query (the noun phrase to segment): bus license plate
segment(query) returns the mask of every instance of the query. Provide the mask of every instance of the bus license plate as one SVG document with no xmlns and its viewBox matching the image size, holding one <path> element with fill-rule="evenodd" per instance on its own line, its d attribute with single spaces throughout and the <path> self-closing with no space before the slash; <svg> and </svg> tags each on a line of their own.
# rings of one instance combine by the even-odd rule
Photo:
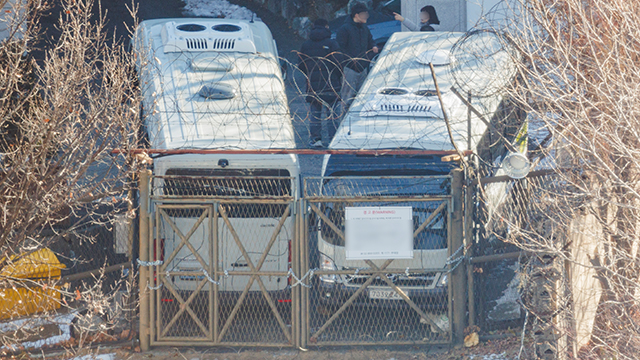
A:
<svg viewBox="0 0 640 360">
<path fill-rule="evenodd" d="M 369 298 L 372 299 L 396 300 L 402 300 L 403 298 L 395 291 L 391 289 L 392 290 L 380 289 L 370 289 L 368 293 L 369 293 Z"/>
</svg>

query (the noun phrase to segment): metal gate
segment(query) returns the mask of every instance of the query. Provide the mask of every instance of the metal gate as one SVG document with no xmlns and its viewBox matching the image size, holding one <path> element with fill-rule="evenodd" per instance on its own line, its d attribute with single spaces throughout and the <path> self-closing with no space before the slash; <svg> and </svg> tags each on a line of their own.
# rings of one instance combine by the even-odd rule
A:
<svg viewBox="0 0 640 360">
<path fill-rule="evenodd" d="M 464 257 L 462 241 L 462 176 L 323 178 L 308 178 L 303 181 L 302 199 L 296 199 L 298 181 L 292 178 L 226 178 L 173 176 L 155 177 L 147 181 L 153 185 L 147 194 L 149 201 L 145 206 L 145 176 L 141 176 L 140 307 L 141 345 L 149 338 L 149 345 L 190 346 L 205 345 L 303 347 L 310 345 L 401 344 L 449 344 L 463 328 L 465 312 L 464 286 L 452 286 L 452 277 L 465 278 L 460 273 Z M 404 206 L 412 209 L 414 259 L 345 261 L 344 208 L 363 206 Z M 250 187 L 257 189 L 240 194 L 230 190 Z"/>
<path fill-rule="evenodd" d="M 295 182 L 293 178 L 280 177 L 240 178 L 166 176 L 152 178 L 153 191 L 150 197 L 150 226 L 148 254 L 148 273 L 150 345 L 238 345 L 279 346 L 294 345 L 292 306 L 297 300 L 291 297 L 290 274 L 292 255 L 298 251 L 295 239 Z M 242 188 L 243 194 L 237 193 Z"/>
<path fill-rule="evenodd" d="M 401 344 L 442 344 L 451 342 L 451 314 L 449 282 L 451 269 L 463 258 L 455 259 L 460 253 L 452 250 L 450 235 L 452 202 L 450 176 L 431 177 L 364 177 L 308 178 L 304 180 L 303 210 L 306 220 L 301 247 L 303 263 L 301 267 L 305 274 L 305 286 L 302 292 L 301 337 L 303 346 L 308 344 L 329 345 Z M 346 261 L 345 256 L 345 207 L 383 207 L 393 206 L 412 207 L 414 259 Z"/>
</svg>

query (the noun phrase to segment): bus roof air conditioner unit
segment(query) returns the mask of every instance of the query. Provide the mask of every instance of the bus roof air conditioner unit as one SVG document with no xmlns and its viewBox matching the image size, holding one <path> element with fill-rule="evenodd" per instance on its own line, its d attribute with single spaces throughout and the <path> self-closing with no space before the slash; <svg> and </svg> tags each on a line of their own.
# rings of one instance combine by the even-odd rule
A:
<svg viewBox="0 0 640 360">
<path fill-rule="evenodd" d="M 177 24 L 174 21 L 168 22 L 162 27 L 161 37 L 162 37 L 164 53 L 179 52 L 227 52 L 256 53 L 256 48 L 251 30 L 248 25 L 242 24 L 237 25 L 233 24 L 217 24 L 207 23 L 204 19 L 201 23 Z"/>
</svg>

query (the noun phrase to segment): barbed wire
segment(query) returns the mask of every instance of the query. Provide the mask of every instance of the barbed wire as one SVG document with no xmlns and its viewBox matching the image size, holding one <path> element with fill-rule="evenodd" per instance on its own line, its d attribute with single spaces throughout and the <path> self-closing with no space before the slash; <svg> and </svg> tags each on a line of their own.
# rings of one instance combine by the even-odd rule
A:
<svg viewBox="0 0 640 360">
<path fill-rule="evenodd" d="M 142 91 L 147 94 L 144 107 L 151 148 L 225 148 L 229 149 L 306 147 L 313 118 L 305 103 L 319 103 L 326 113 L 319 121 L 337 127 L 337 133 L 325 145 L 334 140 L 333 148 L 365 148 L 447 150 L 454 148 L 446 135 L 446 127 L 437 125 L 442 116 L 428 62 L 436 61 L 435 75 L 441 85 L 443 101 L 450 119 L 454 142 L 462 148 L 476 147 L 486 132 L 486 125 L 478 121 L 476 112 L 493 122 L 504 94 L 497 79 L 507 82 L 514 75 L 503 66 L 514 56 L 508 51 L 501 55 L 499 37 L 487 31 L 464 35 L 446 33 L 414 34 L 395 38 L 376 59 L 353 59 L 338 52 L 321 59 L 294 52 L 293 59 L 277 59 L 265 53 L 253 54 L 184 51 L 163 53 L 162 46 L 152 49 L 146 64 L 148 68 Z M 342 92 L 328 79 L 336 73 L 343 79 L 345 65 L 356 60 L 370 62 L 367 80 L 354 99 L 341 99 Z M 482 94 L 474 92 L 471 99 L 475 112 L 471 114 L 450 89 L 455 86 L 459 93 L 467 94 L 471 88 L 493 89 Z M 321 72 L 327 85 L 320 91 L 309 89 L 310 73 Z M 228 92 L 229 99 L 208 99 L 202 96 L 202 89 L 218 86 L 217 91 Z M 287 63 L 287 81 L 281 80 L 278 60 Z M 474 54 L 472 49 L 494 49 L 494 54 Z M 484 57 L 483 62 L 472 62 L 470 54 Z M 492 81 L 477 87 L 472 81 Z M 350 113 L 345 107 L 351 102 Z M 342 80 L 342 86 L 352 86 Z"/>
</svg>

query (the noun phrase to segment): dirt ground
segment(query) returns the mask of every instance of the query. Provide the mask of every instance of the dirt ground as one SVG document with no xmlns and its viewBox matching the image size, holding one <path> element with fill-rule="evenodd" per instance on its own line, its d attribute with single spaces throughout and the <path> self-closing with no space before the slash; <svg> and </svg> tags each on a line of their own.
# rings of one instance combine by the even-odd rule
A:
<svg viewBox="0 0 640 360">
<path fill-rule="evenodd" d="M 235 351 L 228 349 L 207 350 L 189 349 L 162 349 L 143 354 L 129 354 L 123 353 L 117 354 L 124 359 L 138 360 L 149 359 L 167 360 L 171 359 L 236 360 L 272 359 L 283 360 L 415 360 L 465 360 L 469 359 L 498 360 L 516 359 L 519 348 L 519 341 L 515 338 L 486 343 L 482 343 L 473 348 L 452 349 L 444 347 L 414 347 L 392 348 L 384 347 L 371 349 L 362 347 L 338 348 L 305 351 L 289 349 L 273 350 L 255 350 L 239 349 Z"/>
<path fill-rule="evenodd" d="M 62 359 L 85 360 L 95 359 L 104 360 L 215 360 L 256 360 L 260 359 L 289 360 L 513 360 L 517 359 L 520 348 L 520 340 L 515 337 L 505 339 L 483 342 L 472 348 L 454 348 L 438 346 L 372 347 L 340 347 L 302 350 L 285 348 L 226 348 L 222 347 L 210 348 L 156 348 L 148 352 L 141 353 L 137 347 L 132 351 L 130 346 L 112 345 L 105 344 L 99 348 L 91 350 L 82 350 L 73 354 L 61 352 L 44 354 L 47 359 Z M 35 358 L 37 354 L 23 355 L 14 358 Z M 528 359 L 526 351 L 520 359 Z"/>
</svg>

